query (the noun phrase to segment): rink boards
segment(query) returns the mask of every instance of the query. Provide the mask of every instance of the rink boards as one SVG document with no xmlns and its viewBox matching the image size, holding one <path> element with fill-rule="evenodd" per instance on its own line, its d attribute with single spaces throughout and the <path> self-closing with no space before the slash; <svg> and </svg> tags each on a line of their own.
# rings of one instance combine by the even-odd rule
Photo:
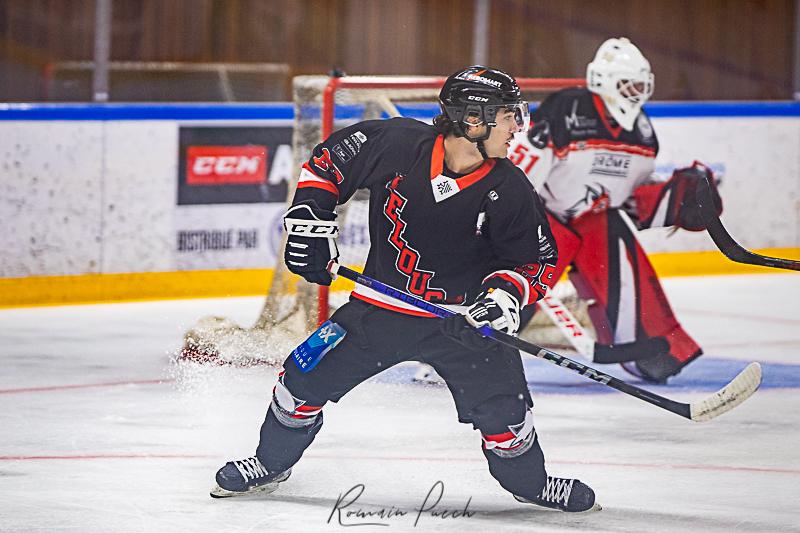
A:
<svg viewBox="0 0 800 533">
<path fill-rule="evenodd" d="M 289 104 L 138 105 L 126 104 L 19 104 L 0 108 L 0 163 L 4 169 L 0 214 L 10 229 L 0 233 L 0 306 L 31 305 L 76 302 L 263 294 L 278 253 L 287 183 L 293 173 L 290 155 L 292 108 Z M 742 245 L 775 256 L 800 257 L 800 103 L 746 103 L 653 103 L 647 106 L 661 145 L 656 172 L 667 176 L 673 168 L 701 160 L 722 177 L 721 193 L 725 202 L 724 223 Z M 766 271 L 729 262 L 717 252 L 706 233 L 679 232 L 667 238 L 666 230 L 654 229 L 639 234 L 659 274 L 666 276 Z M 428 120 L 434 111 L 430 106 L 411 106 L 401 111 Z M 205 176 L 203 162 L 216 161 L 229 175 Z M 262 162 L 247 149 L 263 146 Z"/>
</svg>

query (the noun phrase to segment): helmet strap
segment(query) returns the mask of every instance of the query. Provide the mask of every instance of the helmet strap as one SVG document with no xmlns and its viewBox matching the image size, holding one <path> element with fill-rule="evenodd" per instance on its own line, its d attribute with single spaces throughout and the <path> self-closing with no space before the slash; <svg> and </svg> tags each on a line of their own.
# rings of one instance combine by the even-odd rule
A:
<svg viewBox="0 0 800 533">
<path fill-rule="evenodd" d="M 467 133 L 462 123 L 453 120 L 453 132 L 458 137 L 462 137 L 473 143 L 475 143 L 478 150 L 484 160 L 490 159 L 485 149 L 484 142 L 490 135 L 492 126 L 487 125 L 487 129 L 485 134 L 479 138 L 470 137 Z"/>
<path fill-rule="evenodd" d="M 474 141 L 476 142 L 476 144 L 477 148 L 484 160 L 488 160 L 489 158 L 487 152 L 486 152 L 483 140 Z"/>
</svg>

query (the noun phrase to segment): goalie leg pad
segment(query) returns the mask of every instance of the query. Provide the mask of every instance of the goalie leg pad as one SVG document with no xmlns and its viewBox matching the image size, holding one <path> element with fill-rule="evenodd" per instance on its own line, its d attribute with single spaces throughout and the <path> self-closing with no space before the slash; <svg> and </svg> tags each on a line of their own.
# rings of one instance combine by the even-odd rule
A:
<svg viewBox="0 0 800 533">
<path fill-rule="evenodd" d="M 598 335 L 598 342 L 605 344 L 627 343 L 654 337 L 667 337 L 671 332 L 680 327 L 656 274 L 643 249 L 618 210 L 609 210 L 603 213 L 584 217 L 576 221 L 575 228 L 581 235 L 584 244 L 575 258 L 574 264 L 581 279 L 573 282 L 583 298 L 588 294 L 596 300 L 589 313 Z"/>
</svg>

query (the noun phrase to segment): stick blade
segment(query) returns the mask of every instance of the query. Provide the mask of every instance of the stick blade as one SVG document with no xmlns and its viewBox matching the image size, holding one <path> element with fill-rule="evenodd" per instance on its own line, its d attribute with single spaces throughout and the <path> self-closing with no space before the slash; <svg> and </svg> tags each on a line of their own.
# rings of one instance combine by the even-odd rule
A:
<svg viewBox="0 0 800 533">
<path fill-rule="evenodd" d="M 710 420 L 733 409 L 752 395 L 760 386 L 762 379 L 761 365 L 757 362 L 752 362 L 729 383 L 717 392 L 703 400 L 690 405 L 690 413 L 692 421 L 701 422 Z"/>
</svg>

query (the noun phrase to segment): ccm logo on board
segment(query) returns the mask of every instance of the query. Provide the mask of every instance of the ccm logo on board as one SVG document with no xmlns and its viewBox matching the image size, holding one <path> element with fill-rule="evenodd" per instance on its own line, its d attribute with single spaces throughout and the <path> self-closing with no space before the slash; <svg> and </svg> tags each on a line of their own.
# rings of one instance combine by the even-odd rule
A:
<svg viewBox="0 0 800 533">
<path fill-rule="evenodd" d="M 266 168 L 267 146 L 247 145 L 245 146 L 191 146 L 187 147 L 186 180 L 188 185 L 261 184 L 266 182 Z"/>
</svg>

